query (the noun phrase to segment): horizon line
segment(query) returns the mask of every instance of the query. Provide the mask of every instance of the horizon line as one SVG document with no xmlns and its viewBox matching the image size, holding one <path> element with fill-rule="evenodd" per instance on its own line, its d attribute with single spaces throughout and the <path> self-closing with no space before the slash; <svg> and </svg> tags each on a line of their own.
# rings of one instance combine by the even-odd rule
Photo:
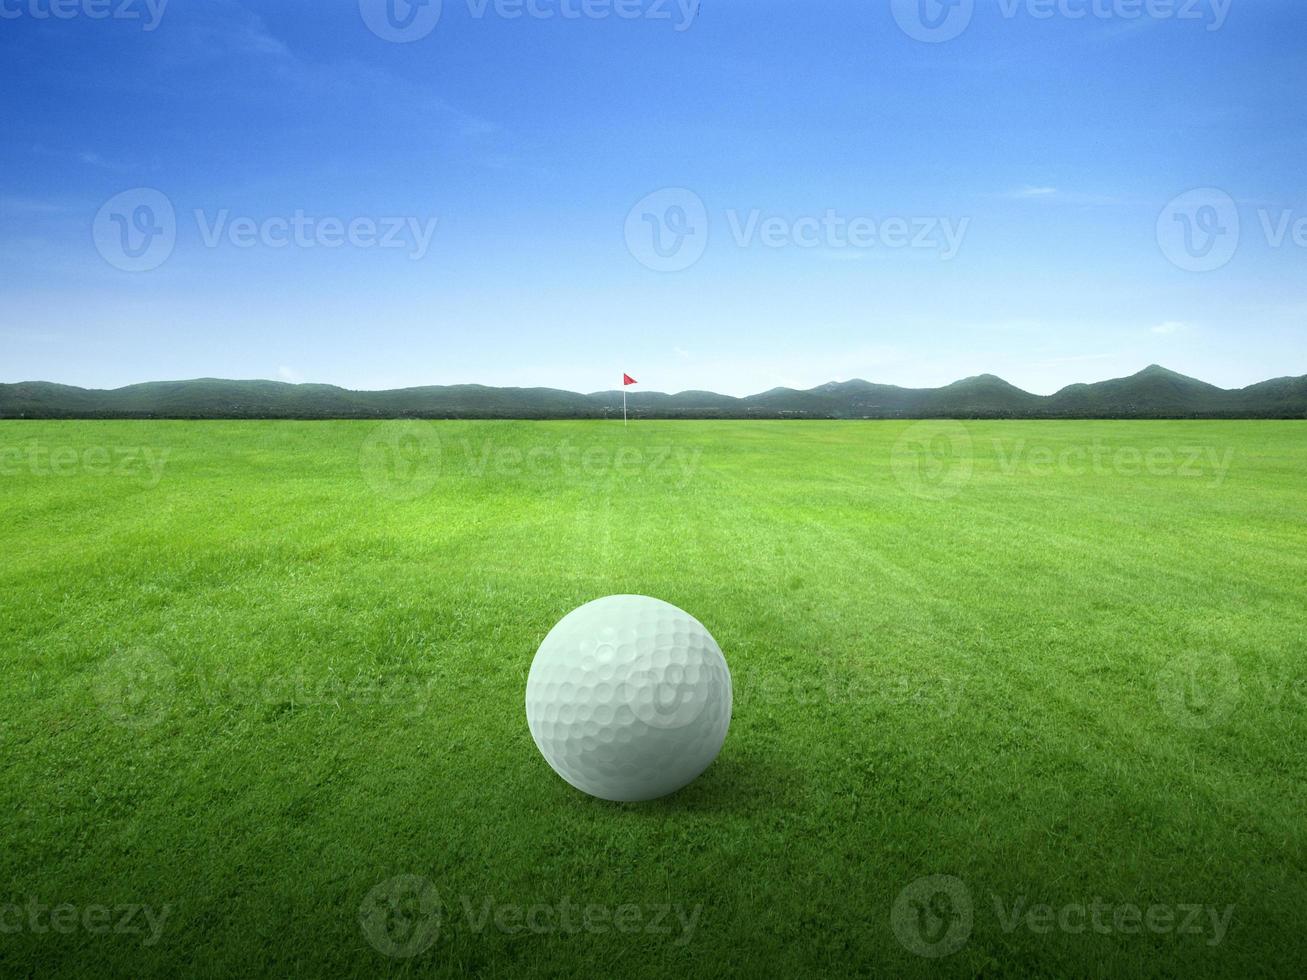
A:
<svg viewBox="0 0 1307 980">
<path fill-rule="evenodd" d="M 1037 398 L 1051 398 L 1064 391 L 1083 385 L 1099 384 L 1128 380 L 1150 373 L 1160 372 L 1228 392 L 1244 391 L 1248 388 L 1274 381 L 1289 380 L 1307 376 L 1287 374 L 1265 379 L 1239 388 L 1223 388 L 1199 378 L 1177 372 L 1154 362 L 1131 375 L 1106 378 L 1096 381 L 1070 383 L 1048 395 L 1043 395 L 1020 388 L 998 375 L 986 372 L 961 378 L 943 385 L 928 387 L 917 387 L 868 381 L 862 378 L 854 378 L 844 381 L 833 380 L 805 389 L 780 386 L 746 395 L 728 395 L 706 389 L 688 389 L 672 392 L 658 390 L 628 391 L 629 395 L 659 395 L 671 397 L 688 394 L 705 394 L 742 401 L 775 392 L 809 393 L 825 388 L 861 384 L 903 391 L 938 391 L 971 381 L 992 379 L 1026 395 Z M 214 376 L 137 382 L 113 388 L 91 388 L 44 380 L 30 380 L 14 382 L 0 382 L 0 387 L 15 387 L 25 385 L 48 385 L 89 392 L 113 393 L 152 385 L 187 384 L 214 382 L 237 384 L 270 384 L 294 388 L 328 388 L 360 394 L 369 394 L 459 388 L 476 388 L 505 391 L 550 391 L 587 397 L 623 393 L 621 388 L 581 391 L 544 385 L 526 386 L 500 386 L 474 382 L 420 385 L 376 389 L 352 388 L 328 382 L 295 381 L 273 378 L 225 378 Z"/>
</svg>

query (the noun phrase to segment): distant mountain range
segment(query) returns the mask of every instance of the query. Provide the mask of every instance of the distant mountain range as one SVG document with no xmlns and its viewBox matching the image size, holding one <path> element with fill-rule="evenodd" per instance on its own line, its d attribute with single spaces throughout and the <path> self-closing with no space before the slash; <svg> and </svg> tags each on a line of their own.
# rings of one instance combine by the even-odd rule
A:
<svg viewBox="0 0 1307 980">
<path fill-rule="evenodd" d="M 1307 418 L 1307 376 L 1275 379 L 1238 390 L 1226 390 L 1154 365 L 1128 378 L 1069 386 L 1048 397 L 1028 393 L 993 375 L 981 375 L 935 389 L 912 389 L 857 380 L 828 384 L 806 391 L 781 388 L 741 398 L 700 391 L 671 394 L 640 392 L 627 394 L 632 417 L 670 419 L 1114 418 Z M 0 384 L 0 419 L 380 419 L 405 417 L 452 419 L 601 419 L 621 416 L 621 393 L 612 391 L 584 394 L 551 389 L 497 388 L 469 385 L 363 392 L 325 385 L 205 379 L 141 384 L 114 390 L 91 390 L 42 382 Z"/>
</svg>

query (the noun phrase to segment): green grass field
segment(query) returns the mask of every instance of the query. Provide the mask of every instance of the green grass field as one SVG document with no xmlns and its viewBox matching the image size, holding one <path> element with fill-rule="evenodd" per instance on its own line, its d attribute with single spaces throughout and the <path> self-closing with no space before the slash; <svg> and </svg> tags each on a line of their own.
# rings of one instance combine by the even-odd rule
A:
<svg viewBox="0 0 1307 980">
<path fill-rule="evenodd" d="M 5 672 L 0 692 L 0 974 L 170 976 L 181 974 L 587 976 L 1302 976 L 1307 959 L 1307 423 L 736 423 L 0 423 L 0 644 Z M 687 790 L 655 804 L 615 805 L 583 797 L 548 769 L 526 730 L 522 694 L 533 653 L 550 626 L 578 604 L 613 592 L 656 595 L 689 610 L 714 632 L 734 673 L 735 717 L 720 759 Z"/>
</svg>

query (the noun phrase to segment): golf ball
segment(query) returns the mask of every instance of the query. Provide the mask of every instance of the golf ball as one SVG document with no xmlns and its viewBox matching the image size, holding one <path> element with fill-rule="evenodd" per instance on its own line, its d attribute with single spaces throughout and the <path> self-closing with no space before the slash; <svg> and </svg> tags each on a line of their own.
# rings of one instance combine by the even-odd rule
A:
<svg viewBox="0 0 1307 980">
<path fill-rule="evenodd" d="M 659 599 L 623 594 L 593 601 L 569 613 L 546 635 L 533 660 L 526 686 L 526 714 L 532 736 L 547 762 L 564 780 L 587 794 L 611 801 L 643 801 L 665 796 L 689 784 L 713 762 L 722 747 L 732 715 L 732 683 L 727 663 L 709 631 L 689 614 Z"/>
</svg>

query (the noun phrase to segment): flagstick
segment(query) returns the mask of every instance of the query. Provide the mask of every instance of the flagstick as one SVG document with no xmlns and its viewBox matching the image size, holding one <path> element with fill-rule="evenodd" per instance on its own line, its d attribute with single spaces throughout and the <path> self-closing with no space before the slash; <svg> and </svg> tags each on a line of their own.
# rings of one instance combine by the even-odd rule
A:
<svg viewBox="0 0 1307 980">
<path fill-rule="evenodd" d="M 624 427 L 628 427 L 627 410 L 627 403 L 626 388 L 624 383 L 623 390 L 623 400 L 624 422 Z"/>
</svg>

